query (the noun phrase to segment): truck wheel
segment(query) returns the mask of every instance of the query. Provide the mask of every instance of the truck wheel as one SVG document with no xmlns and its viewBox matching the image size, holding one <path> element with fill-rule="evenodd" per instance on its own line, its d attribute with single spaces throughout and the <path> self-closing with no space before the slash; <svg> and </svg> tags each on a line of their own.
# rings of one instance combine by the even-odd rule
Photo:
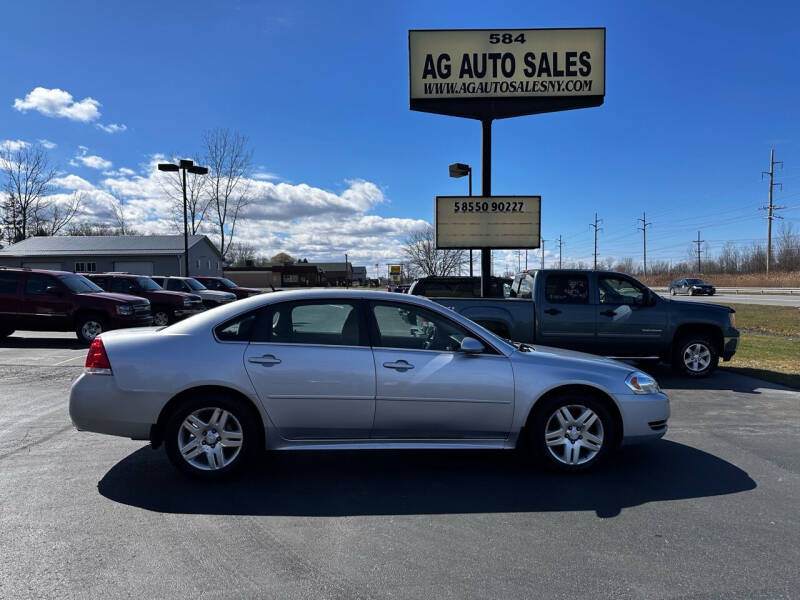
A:
<svg viewBox="0 0 800 600">
<path fill-rule="evenodd" d="M 180 470 L 195 477 L 214 480 L 226 477 L 241 469 L 257 453 L 260 444 L 259 425 L 251 410 L 240 400 L 220 392 L 208 392 L 195 394 L 179 405 L 166 422 L 164 430 L 164 444 L 168 459 Z"/>
<path fill-rule="evenodd" d="M 535 456 L 549 469 L 571 472 L 589 469 L 602 460 L 611 450 L 617 438 L 616 425 L 604 403 L 592 395 L 573 392 L 566 392 L 547 399 L 542 406 L 537 407 L 531 430 L 531 447 Z"/>
<path fill-rule="evenodd" d="M 76 326 L 76 334 L 79 340 L 89 345 L 94 340 L 96 336 L 100 334 L 107 329 L 104 317 L 96 315 L 88 315 L 78 319 Z"/>
<path fill-rule="evenodd" d="M 683 337 L 675 344 L 672 365 L 675 370 L 686 377 L 700 378 L 708 376 L 716 370 L 719 360 L 719 354 L 715 344 L 708 336 L 700 334 Z"/>
<path fill-rule="evenodd" d="M 160 309 L 160 308 L 153 311 L 153 326 L 166 326 L 170 324 L 171 320 L 170 312 L 168 310 Z"/>
<path fill-rule="evenodd" d="M 15 330 L 13 329 L 0 328 L 0 339 L 6 338 L 7 337 L 11 335 Z"/>
</svg>

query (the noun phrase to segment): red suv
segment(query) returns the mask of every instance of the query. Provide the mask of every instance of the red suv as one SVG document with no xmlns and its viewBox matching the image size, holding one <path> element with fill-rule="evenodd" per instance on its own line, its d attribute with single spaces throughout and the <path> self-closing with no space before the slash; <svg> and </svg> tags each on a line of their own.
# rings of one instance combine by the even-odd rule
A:
<svg viewBox="0 0 800 600">
<path fill-rule="evenodd" d="M 0 268 L 0 338 L 7 337 L 16 330 L 59 331 L 75 331 L 79 340 L 89 344 L 97 335 L 107 330 L 151 325 L 153 320 L 148 300 L 124 294 L 107 293 L 82 275 L 68 272 L 24 269 Z"/>
<path fill-rule="evenodd" d="M 146 276 L 116 273 L 105 273 L 101 274 L 87 274 L 86 277 L 107 291 L 142 297 L 150 301 L 153 318 L 153 324 L 157 326 L 165 326 L 205 310 L 202 300 L 199 296 L 185 292 L 167 291 L 150 278 Z"/>
</svg>

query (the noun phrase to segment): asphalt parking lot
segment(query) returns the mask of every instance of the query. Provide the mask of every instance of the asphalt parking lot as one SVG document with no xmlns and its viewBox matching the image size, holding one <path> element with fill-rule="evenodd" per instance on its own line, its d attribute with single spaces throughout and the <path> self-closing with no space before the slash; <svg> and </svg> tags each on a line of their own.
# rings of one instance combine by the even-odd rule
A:
<svg viewBox="0 0 800 600">
<path fill-rule="evenodd" d="M 664 370 L 655 373 L 671 397 L 673 414 L 666 439 L 651 445 L 626 448 L 595 472 L 576 476 L 554 475 L 529 466 L 512 452 L 343 452 L 285 453 L 266 457 L 263 465 L 240 480 L 217 486 L 185 479 L 145 443 L 74 431 L 67 415 L 68 385 L 81 371 L 86 350 L 69 334 L 18 334 L 0 343 L 0 532 L 4 556 L 0 563 L 0 598 L 436 598 L 798 598 L 800 573 L 800 393 L 727 372 L 698 383 L 677 379 Z"/>
</svg>

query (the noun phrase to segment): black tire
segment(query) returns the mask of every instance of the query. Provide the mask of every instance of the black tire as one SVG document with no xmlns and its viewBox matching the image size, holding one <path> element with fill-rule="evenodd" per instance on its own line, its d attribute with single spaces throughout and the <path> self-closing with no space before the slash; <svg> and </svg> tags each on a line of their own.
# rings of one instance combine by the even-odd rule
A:
<svg viewBox="0 0 800 600">
<path fill-rule="evenodd" d="M 254 409 L 238 398 L 222 392 L 207 392 L 194 395 L 181 402 L 165 422 L 163 442 L 167 456 L 176 468 L 193 477 L 208 480 L 224 479 L 242 471 L 264 447 L 261 421 Z M 206 437 L 201 437 L 207 430 L 198 429 L 198 435 L 182 431 L 184 420 L 194 413 L 198 414 L 201 421 L 208 424 L 210 430 L 214 431 L 212 418 L 215 409 L 226 411 L 234 418 L 232 422 L 229 416 L 217 433 L 209 433 L 210 436 L 223 435 L 219 444 L 219 451 L 229 462 L 220 467 L 212 469 L 211 462 L 216 444 L 208 444 Z M 196 456 L 193 464 L 181 454 L 179 436 L 183 436 L 183 442 L 189 442 L 198 439 L 197 448 L 203 447 L 202 452 Z M 236 448 L 225 444 L 222 427 L 235 433 L 240 433 L 240 444 L 236 453 Z"/>
<path fill-rule="evenodd" d="M 101 333 L 107 330 L 106 320 L 102 315 L 90 314 L 79 318 L 76 323 L 76 335 L 79 340 L 86 344 L 91 344 L 95 337 Z"/>
<path fill-rule="evenodd" d="M 165 326 L 171 324 L 173 321 L 172 314 L 169 309 L 165 309 L 161 307 L 157 307 L 152 311 L 153 321 L 153 326 Z"/>
<path fill-rule="evenodd" d="M 691 334 L 681 338 L 674 344 L 672 360 L 673 370 L 684 376 L 694 378 L 701 378 L 709 376 L 716 370 L 719 360 L 719 351 L 711 338 L 704 334 Z"/>
<path fill-rule="evenodd" d="M 0 328 L 0 339 L 3 339 L 10 336 L 15 331 L 14 329 Z"/>
<path fill-rule="evenodd" d="M 673 297 L 674 296 L 677 294 L 675 288 L 670 288 L 670 293 Z"/>
<path fill-rule="evenodd" d="M 597 396 L 589 392 L 568 391 L 550 397 L 535 406 L 535 411 L 529 431 L 529 438 L 530 447 L 535 458 L 548 469 L 565 472 L 575 472 L 590 469 L 604 460 L 617 444 L 618 434 L 616 421 L 612 417 L 607 404 Z M 556 413 L 565 407 L 574 418 L 578 418 L 584 409 L 590 409 L 597 418 L 586 430 L 576 432 L 577 439 L 573 440 L 568 435 L 564 437 L 571 440 L 565 444 L 548 447 L 547 438 L 549 434 L 555 433 L 551 425 L 559 422 Z M 578 447 L 577 463 L 568 465 L 564 460 L 569 452 L 567 443 L 576 444 L 582 440 L 583 436 L 589 434 L 598 437 L 598 430 L 602 441 L 597 452 L 585 447 Z M 560 460 L 555 454 L 561 455 Z M 587 456 L 593 452 L 593 456 Z"/>
</svg>

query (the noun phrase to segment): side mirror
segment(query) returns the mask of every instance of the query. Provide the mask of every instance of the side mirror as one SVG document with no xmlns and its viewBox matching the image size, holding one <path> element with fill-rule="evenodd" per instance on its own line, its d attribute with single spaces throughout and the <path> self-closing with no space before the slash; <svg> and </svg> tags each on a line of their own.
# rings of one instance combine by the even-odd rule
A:
<svg viewBox="0 0 800 600">
<path fill-rule="evenodd" d="M 62 293 L 60 289 L 56 286 L 47 286 L 45 289 L 45 293 L 49 295 L 57 296 L 61 296 Z"/>
<path fill-rule="evenodd" d="M 475 338 L 469 337 L 465 337 L 462 341 L 460 346 L 460 350 L 466 354 L 479 354 L 484 352 L 485 348 L 483 344 Z"/>
</svg>

